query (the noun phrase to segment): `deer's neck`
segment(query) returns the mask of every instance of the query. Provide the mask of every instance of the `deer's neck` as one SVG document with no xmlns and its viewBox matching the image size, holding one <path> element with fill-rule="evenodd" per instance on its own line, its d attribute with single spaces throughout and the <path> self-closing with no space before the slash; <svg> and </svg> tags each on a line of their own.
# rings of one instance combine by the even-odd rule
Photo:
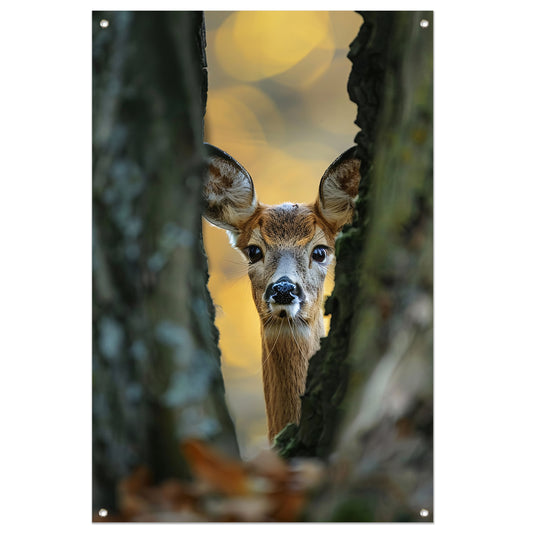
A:
<svg viewBox="0 0 533 533">
<path fill-rule="evenodd" d="M 262 325 L 262 357 L 263 379 L 267 418 L 269 441 L 273 440 L 274 436 L 278 433 L 290 422 L 299 422 L 301 409 L 301 402 L 300 397 L 304 394 L 309 359 L 313 356 L 320 346 L 320 340 L 325 334 L 322 315 L 318 314 L 315 320 L 305 327 L 294 324 L 273 325 L 267 328 Z"/>
</svg>

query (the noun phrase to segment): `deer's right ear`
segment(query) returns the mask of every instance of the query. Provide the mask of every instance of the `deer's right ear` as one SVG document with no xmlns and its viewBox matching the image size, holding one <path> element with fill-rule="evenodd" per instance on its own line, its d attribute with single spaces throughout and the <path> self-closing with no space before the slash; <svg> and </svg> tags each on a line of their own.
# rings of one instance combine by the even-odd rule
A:
<svg viewBox="0 0 533 533">
<path fill-rule="evenodd" d="M 225 152 L 209 144 L 204 144 L 208 156 L 207 175 L 205 183 L 204 194 L 206 205 L 204 216 L 209 222 L 217 226 L 233 232 L 239 232 L 243 223 L 251 217 L 256 210 L 257 204 L 253 182 L 247 171 L 235 160 Z"/>
</svg>

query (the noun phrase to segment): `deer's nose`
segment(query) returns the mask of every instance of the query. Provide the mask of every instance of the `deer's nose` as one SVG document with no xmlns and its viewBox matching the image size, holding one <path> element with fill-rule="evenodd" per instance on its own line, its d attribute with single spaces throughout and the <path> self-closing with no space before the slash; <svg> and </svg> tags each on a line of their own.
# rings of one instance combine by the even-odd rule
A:
<svg viewBox="0 0 533 533">
<path fill-rule="evenodd" d="M 269 301 L 271 297 L 276 304 L 290 304 L 301 292 L 299 285 L 292 282 L 287 276 L 283 276 L 275 282 L 269 285 L 266 290 L 265 299 Z"/>
</svg>

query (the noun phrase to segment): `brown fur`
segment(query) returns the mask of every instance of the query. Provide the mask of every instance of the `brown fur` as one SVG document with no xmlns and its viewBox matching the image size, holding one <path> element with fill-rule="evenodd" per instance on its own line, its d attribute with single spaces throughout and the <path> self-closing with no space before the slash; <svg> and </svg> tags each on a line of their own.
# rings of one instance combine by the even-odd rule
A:
<svg viewBox="0 0 533 533">
<path fill-rule="evenodd" d="M 320 346 L 320 339 L 325 333 L 321 309 L 323 298 L 323 286 L 328 264 L 332 259 L 336 235 L 343 224 L 349 221 L 353 213 L 353 203 L 359 183 L 359 161 L 342 156 L 328 168 L 320 184 L 319 195 L 314 204 L 285 204 L 270 206 L 257 202 L 251 178 L 240 165 L 218 149 L 210 147 L 210 167 L 206 189 L 208 221 L 230 230 L 235 244 L 245 255 L 248 245 L 258 246 L 264 254 L 260 261 L 249 265 L 248 272 L 252 288 L 252 294 L 261 322 L 263 382 L 267 415 L 268 433 L 270 441 L 287 423 L 300 421 L 300 398 L 304 391 L 309 360 Z M 275 313 L 273 304 L 265 298 L 267 287 L 285 275 L 302 288 L 296 303 L 287 306 L 287 314 Z M 317 245 L 327 248 L 327 260 L 322 263 L 313 260 L 312 254 Z"/>
<path fill-rule="evenodd" d="M 268 250 L 261 265 L 250 265 L 249 272 L 252 288 L 253 299 L 261 319 L 263 381 L 267 415 L 268 435 L 271 440 L 287 423 L 300 421 L 300 397 L 304 391 L 309 358 L 319 349 L 321 337 L 325 334 L 321 309 L 323 298 L 323 285 L 327 269 L 310 265 L 309 256 L 315 245 L 322 244 L 333 249 L 335 236 L 328 226 L 324 225 L 312 205 L 284 204 L 280 206 L 269 206 L 259 205 L 255 216 L 242 229 L 236 245 L 243 250 L 250 242 L 261 244 L 261 248 Z M 263 297 L 268 284 L 280 277 L 276 273 L 281 255 L 289 258 L 293 264 L 291 279 L 301 285 L 307 299 L 302 305 L 299 320 L 273 318 Z M 262 244 L 250 237 L 254 229 L 259 229 Z M 322 230 L 321 238 L 313 242 L 318 229 Z"/>
</svg>

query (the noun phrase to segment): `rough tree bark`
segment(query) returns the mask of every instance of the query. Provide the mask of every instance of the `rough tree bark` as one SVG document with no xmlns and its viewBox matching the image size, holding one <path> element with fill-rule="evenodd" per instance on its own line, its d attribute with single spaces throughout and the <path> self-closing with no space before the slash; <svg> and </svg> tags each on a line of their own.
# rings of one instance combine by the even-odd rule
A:
<svg viewBox="0 0 533 533">
<path fill-rule="evenodd" d="M 348 54 L 353 66 L 348 85 L 350 97 L 358 106 L 357 124 L 362 128 L 356 139 L 358 154 L 363 161 L 360 197 L 354 222 L 338 240 L 335 289 L 325 308 L 332 314 L 331 329 L 319 352 L 311 359 L 300 425 L 289 425 L 278 437 L 277 446 L 283 457 L 318 456 L 329 460 L 328 480 L 308 507 L 306 519 L 322 521 L 368 521 L 431 520 L 433 509 L 433 416 L 432 327 L 433 305 L 432 175 L 433 57 L 432 12 L 363 12 L 364 23 Z M 429 26 L 420 26 L 421 19 L 427 19 Z"/>
<path fill-rule="evenodd" d="M 207 264 L 201 236 L 203 153 L 203 123 L 207 86 L 203 17 L 201 12 L 93 12 L 93 436 L 93 508 L 115 509 L 117 482 L 140 464 L 147 466 L 157 479 L 190 475 L 178 447 L 184 437 L 198 437 L 213 443 L 230 456 L 239 456 L 234 429 L 226 407 L 212 301 L 207 291 Z M 110 21 L 106 29 L 99 26 L 102 19 Z"/>
</svg>

